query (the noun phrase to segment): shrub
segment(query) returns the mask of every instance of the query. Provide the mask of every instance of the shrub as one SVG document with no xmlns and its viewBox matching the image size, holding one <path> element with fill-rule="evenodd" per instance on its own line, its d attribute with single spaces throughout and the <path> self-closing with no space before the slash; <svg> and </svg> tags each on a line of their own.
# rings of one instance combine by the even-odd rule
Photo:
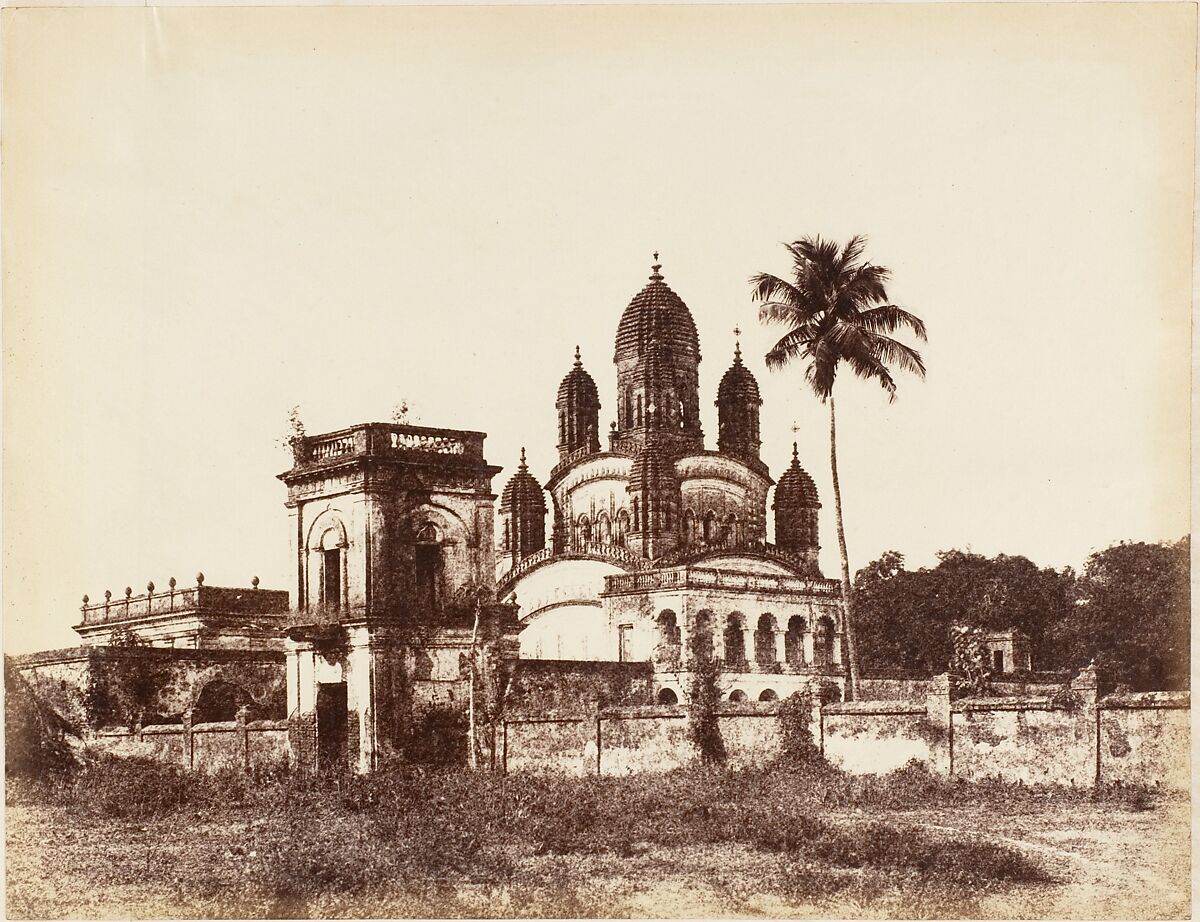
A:
<svg viewBox="0 0 1200 922">
<path fill-rule="evenodd" d="M 803 764 L 811 762 L 820 757 L 820 751 L 815 742 L 812 730 L 812 700 L 809 694 L 802 692 L 795 692 L 781 703 L 778 714 L 781 738 L 780 751 L 780 763 L 785 764 Z"/>
</svg>

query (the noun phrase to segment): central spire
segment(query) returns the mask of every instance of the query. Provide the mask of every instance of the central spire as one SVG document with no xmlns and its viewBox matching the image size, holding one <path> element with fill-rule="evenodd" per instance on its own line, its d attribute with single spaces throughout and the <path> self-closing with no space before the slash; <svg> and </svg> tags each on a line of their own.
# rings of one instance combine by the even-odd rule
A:
<svg viewBox="0 0 1200 922">
<path fill-rule="evenodd" d="M 660 271 L 662 267 L 659 261 L 659 254 L 656 250 L 653 254 L 653 258 L 654 262 L 652 266 L 652 273 L 650 276 L 650 281 L 662 281 L 664 277 L 662 276 Z"/>
</svg>

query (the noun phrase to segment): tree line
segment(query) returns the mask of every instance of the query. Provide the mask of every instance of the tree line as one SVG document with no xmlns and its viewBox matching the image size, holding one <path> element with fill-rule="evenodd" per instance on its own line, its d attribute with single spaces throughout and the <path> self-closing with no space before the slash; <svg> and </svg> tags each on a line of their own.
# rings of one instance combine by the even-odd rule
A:
<svg viewBox="0 0 1200 922">
<path fill-rule="evenodd" d="M 951 657 L 951 628 L 960 625 L 992 630 L 1018 629 L 1029 636 L 1034 670 L 1077 670 L 1094 661 L 1109 690 L 1122 687 L 1132 690 L 1187 689 L 1190 666 L 1190 538 L 1171 543 L 1123 542 L 1092 554 L 1081 572 L 1040 567 L 1022 555 L 989 557 L 963 550 L 941 551 L 936 566 L 909 570 L 901 553 L 890 550 L 858 571 L 852 591 L 862 669 L 868 674 L 900 669 L 930 675 L 945 671 Z"/>
</svg>

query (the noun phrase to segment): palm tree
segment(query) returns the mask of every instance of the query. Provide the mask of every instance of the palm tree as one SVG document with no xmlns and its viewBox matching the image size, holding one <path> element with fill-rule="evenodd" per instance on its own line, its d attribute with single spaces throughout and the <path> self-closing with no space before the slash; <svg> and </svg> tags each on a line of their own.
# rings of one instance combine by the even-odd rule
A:
<svg viewBox="0 0 1200 922">
<path fill-rule="evenodd" d="M 858 234 L 841 248 L 833 241 L 807 237 L 785 246 L 794 259 L 791 282 L 763 272 L 750 277 L 754 300 L 761 303 L 758 319 L 765 324 L 783 324 L 790 329 L 765 355 L 768 369 L 779 370 L 794 362 L 803 363 L 806 380 L 818 398 L 830 408 L 830 458 L 840 556 L 845 635 L 852 697 L 858 698 L 860 677 L 851 600 L 849 561 L 846 547 L 837 462 L 834 386 L 839 366 L 845 363 L 860 378 L 877 381 L 894 401 L 897 389 L 889 366 L 925 377 L 925 368 L 919 352 L 889 335 L 904 327 L 924 342 L 926 327 L 918 317 L 888 302 L 885 285 L 891 274 L 888 269 L 862 261 L 866 238 Z"/>
</svg>

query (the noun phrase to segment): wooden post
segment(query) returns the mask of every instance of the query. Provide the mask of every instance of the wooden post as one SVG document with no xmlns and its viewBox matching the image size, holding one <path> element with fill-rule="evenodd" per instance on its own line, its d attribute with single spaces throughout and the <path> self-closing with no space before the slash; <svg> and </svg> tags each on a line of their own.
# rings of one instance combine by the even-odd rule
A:
<svg viewBox="0 0 1200 922">
<path fill-rule="evenodd" d="M 193 714 L 191 709 L 183 712 L 183 759 L 184 767 L 190 771 L 194 768 L 194 745 L 192 725 L 193 719 Z"/>
<path fill-rule="evenodd" d="M 248 708 L 244 705 L 237 710 L 235 717 L 236 723 L 236 731 L 241 751 L 242 759 L 243 769 L 248 772 L 250 768 L 250 758 L 247 723 Z"/>
</svg>

